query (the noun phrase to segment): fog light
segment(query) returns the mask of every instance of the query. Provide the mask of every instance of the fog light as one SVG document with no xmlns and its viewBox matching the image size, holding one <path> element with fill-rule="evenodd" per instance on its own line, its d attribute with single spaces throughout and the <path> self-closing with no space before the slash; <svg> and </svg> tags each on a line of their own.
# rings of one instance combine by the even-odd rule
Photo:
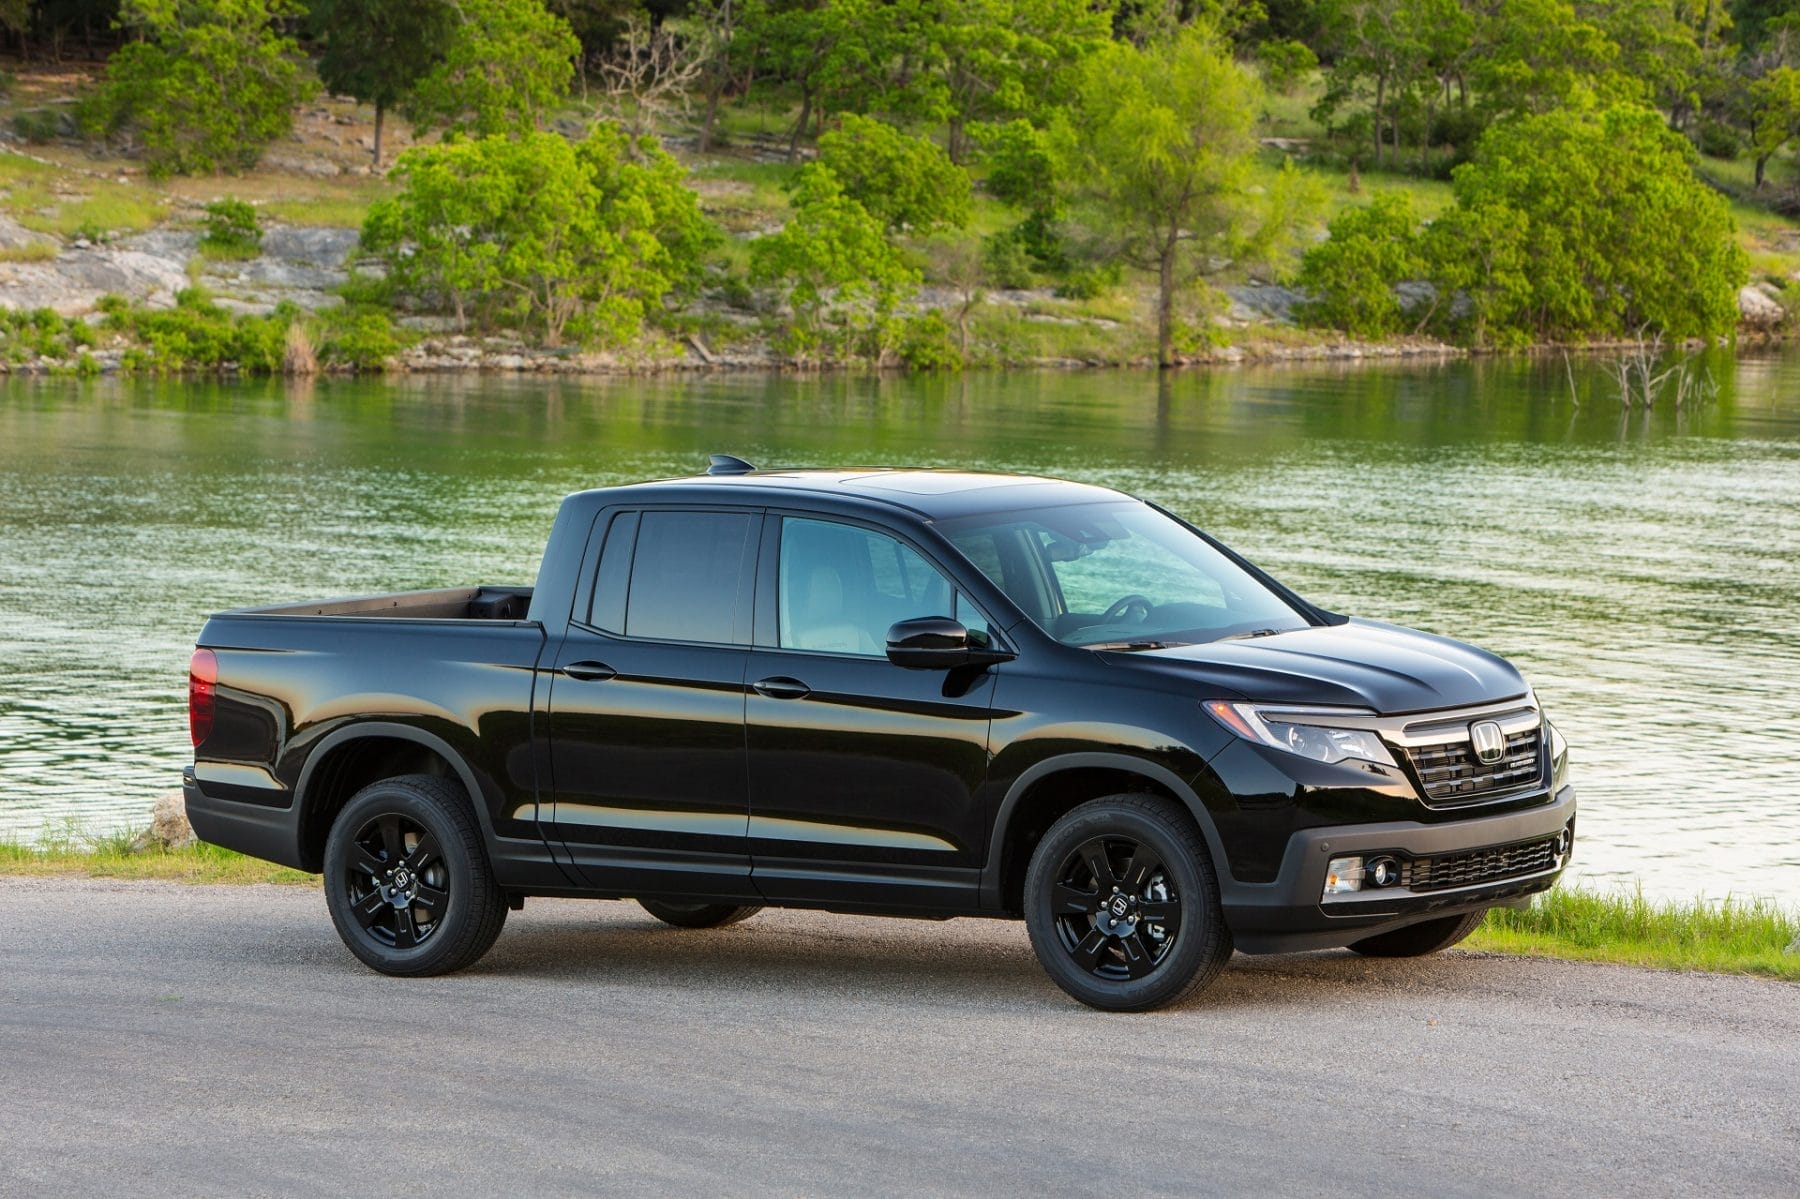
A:
<svg viewBox="0 0 1800 1199">
<path fill-rule="evenodd" d="M 1363 859 L 1359 856 L 1330 859 L 1323 894 L 1328 895 L 1360 892 L 1365 874 Z"/>
<path fill-rule="evenodd" d="M 1401 876 L 1398 863 L 1393 858 L 1377 858 L 1369 863 L 1365 869 L 1366 878 L 1376 887 L 1387 887 L 1396 884 Z"/>
</svg>

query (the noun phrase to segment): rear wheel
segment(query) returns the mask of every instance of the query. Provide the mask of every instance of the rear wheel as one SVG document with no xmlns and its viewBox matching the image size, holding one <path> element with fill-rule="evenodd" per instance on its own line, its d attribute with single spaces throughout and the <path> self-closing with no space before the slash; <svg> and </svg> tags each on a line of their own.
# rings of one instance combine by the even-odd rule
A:
<svg viewBox="0 0 1800 1199">
<path fill-rule="evenodd" d="M 1394 958 L 1423 956 L 1454 946 L 1469 936 L 1482 921 L 1486 913 L 1485 909 L 1471 913 L 1422 922 L 1352 943 L 1350 949 L 1365 956 Z"/>
<path fill-rule="evenodd" d="M 748 919 L 762 910 L 760 906 L 747 906 L 694 902 L 677 902 L 639 898 L 637 902 L 651 915 L 665 923 L 679 928 L 696 929 L 724 927 Z"/>
<path fill-rule="evenodd" d="M 1219 975 L 1232 953 L 1210 855 L 1189 815 L 1169 800 L 1147 795 L 1118 795 L 1085 803 L 1058 820 L 1040 841 L 1028 868 L 1024 892 L 1025 918 L 1036 955 L 1050 977 L 1074 998 L 1104 1011 L 1143 1011 L 1181 1002 Z"/>
<path fill-rule="evenodd" d="M 494 944 L 507 916 L 506 898 L 493 879 L 478 825 L 461 786 L 431 775 L 408 775 L 375 782 L 352 798 L 334 823 L 325 846 L 324 876 L 327 905 L 341 938 L 356 957 L 377 971 L 397 977 L 447 974 L 473 964 Z"/>
</svg>

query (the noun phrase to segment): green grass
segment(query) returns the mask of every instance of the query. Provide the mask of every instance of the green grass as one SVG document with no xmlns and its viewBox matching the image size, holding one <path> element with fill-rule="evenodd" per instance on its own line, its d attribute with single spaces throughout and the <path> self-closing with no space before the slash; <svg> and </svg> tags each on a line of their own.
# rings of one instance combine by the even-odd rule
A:
<svg viewBox="0 0 1800 1199">
<path fill-rule="evenodd" d="M 1800 981 L 1800 953 L 1784 952 L 1800 935 L 1800 915 L 1763 900 L 1684 901 L 1648 901 L 1640 891 L 1599 892 L 1565 887 L 1542 895 L 1527 910 L 1494 909 L 1466 944 L 1469 949 L 1660 968 L 1757 975 Z"/>
<path fill-rule="evenodd" d="M 26 228 L 66 238 L 81 236 L 90 237 L 147 230 L 162 220 L 168 208 L 163 198 L 140 184 L 99 179 L 10 153 L 0 152 L 0 205 Z"/>
<path fill-rule="evenodd" d="M 135 853 L 131 848 L 139 830 L 130 828 L 108 833 L 95 833 L 76 821 L 70 820 L 46 826 L 33 844 L 14 839 L 0 839 L 0 876 L 111 878 L 199 883 L 317 885 L 317 876 L 266 862 L 202 842 L 179 850 L 151 849 Z"/>
</svg>

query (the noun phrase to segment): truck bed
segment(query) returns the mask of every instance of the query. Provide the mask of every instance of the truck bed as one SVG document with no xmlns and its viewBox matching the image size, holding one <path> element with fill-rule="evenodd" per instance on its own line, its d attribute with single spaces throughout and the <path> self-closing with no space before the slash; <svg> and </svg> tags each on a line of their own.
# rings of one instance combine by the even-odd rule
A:
<svg viewBox="0 0 1800 1199">
<path fill-rule="evenodd" d="M 234 616 L 385 618 L 451 620 L 518 621 L 527 619 L 533 587 L 477 586 L 335 598 L 264 607 L 237 609 L 220 615 Z"/>
</svg>

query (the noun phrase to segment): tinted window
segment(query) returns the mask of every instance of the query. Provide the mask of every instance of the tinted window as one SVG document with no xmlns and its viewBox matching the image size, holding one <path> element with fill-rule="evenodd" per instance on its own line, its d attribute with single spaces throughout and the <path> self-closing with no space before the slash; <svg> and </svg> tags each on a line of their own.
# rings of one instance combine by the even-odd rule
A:
<svg viewBox="0 0 1800 1199">
<path fill-rule="evenodd" d="M 913 549 L 893 537 L 853 526 L 800 518 L 783 519 L 778 588 L 779 644 L 786 648 L 827 651 L 879 657 L 886 653 L 886 631 L 897 621 L 924 616 L 956 616 L 975 630 L 985 631 L 985 620 L 956 593 L 950 581 Z"/>
<path fill-rule="evenodd" d="M 647 512 L 641 515 L 632 565 L 624 629 L 629 636 L 718 643 L 747 642 L 736 626 L 751 518 L 748 514 L 708 512 Z"/>
</svg>

